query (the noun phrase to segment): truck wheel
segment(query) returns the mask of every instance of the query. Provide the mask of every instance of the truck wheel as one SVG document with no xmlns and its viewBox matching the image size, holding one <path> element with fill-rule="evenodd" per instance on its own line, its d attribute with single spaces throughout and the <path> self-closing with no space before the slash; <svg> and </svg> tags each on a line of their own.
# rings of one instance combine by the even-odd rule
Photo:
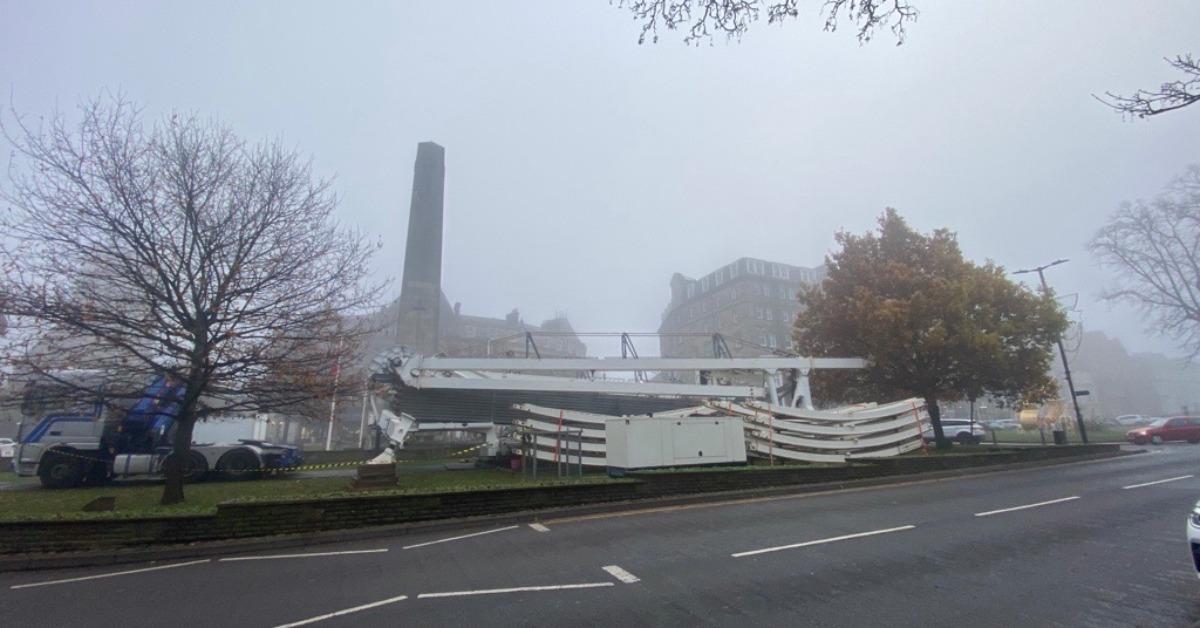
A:
<svg viewBox="0 0 1200 628">
<path fill-rule="evenodd" d="M 194 451 L 188 451 L 182 466 L 182 475 L 184 483 L 195 483 L 203 481 L 207 477 L 208 471 L 207 461 L 201 453 Z M 167 465 L 173 463 L 174 458 L 174 454 L 170 454 L 163 460 L 163 468 L 166 469 Z"/>
<path fill-rule="evenodd" d="M 50 453 L 42 460 L 38 470 L 39 479 L 43 487 L 56 489 L 63 488 L 73 488 L 82 484 L 84 477 L 83 460 L 73 456 Z"/>
<path fill-rule="evenodd" d="M 231 480 L 249 479 L 258 475 L 260 466 L 258 458 L 253 452 L 243 449 L 235 449 L 222 456 L 217 463 L 217 471 L 223 478 Z"/>
</svg>

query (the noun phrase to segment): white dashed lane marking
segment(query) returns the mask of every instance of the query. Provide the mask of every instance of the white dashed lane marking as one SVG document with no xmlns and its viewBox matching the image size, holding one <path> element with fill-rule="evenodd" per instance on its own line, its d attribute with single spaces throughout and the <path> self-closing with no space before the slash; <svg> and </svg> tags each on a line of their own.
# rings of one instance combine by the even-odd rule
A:
<svg viewBox="0 0 1200 628">
<path fill-rule="evenodd" d="M 732 554 L 731 557 L 738 558 L 785 550 L 792 549 L 871 536 L 914 529 L 917 526 L 911 525 L 896 527 L 852 534 L 809 541 L 799 543 L 742 552 Z"/>
<path fill-rule="evenodd" d="M 604 570 L 623 583 L 630 584 L 639 582 L 640 579 L 624 569 L 616 565 L 612 565 L 603 567 Z"/>
<path fill-rule="evenodd" d="M 357 550 L 290 554 L 232 557 L 218 559 L 220 562 L 246 561 L 259 560 L 300 558 L 321 557 L 363 554 L 387 552 L 387 548 L 379 549 Z"/>
<path fill-rule="evenodd" d="M 600 582 L 572 584 L 518 587 L 491 589 L 456 591 L 446 592 L 424 593 L 417 595 L 418 599 L 438 598 L 497 594 L 527 592 L 537 592 L 593 588 L 615 586 L 611 581 Z"/>
<path fill-rule="evenodd" d="M 550 532 L 549 528 L 544 525 L 540 523 L 532 523 L 528 525 L 532 529 L 538 532 Z"/>
<path fill-rule="evenodd" d="M 181 567 L 210 562 L 211 558 L 193 561 L 129 570 L 86 576 L 56 580 L 31 583 L 10 586 L 10 589 L 20 589 L 43 586 L 69 583 L 127 575 Z"/>
<path fill-rule="evenodd" d="M 1080 499 L 1080 496 L 1071 496 L 1052 500 L 989 511 L 975 513 L 974 517 L 982 517 L 1033 508 L 1061 503 Z"/>
<path fill-rule="evenodd" d="M 1160 480 L 1136 484 L 1125 486 L 1121 488 L 1124 490 L 1138 488 L 1171 482 L 1187 479 L 1195 477 L 1194 475 L 1184 475 Z"/>
<path fill-rule="evenodd" d="M 409 596 L 403 595 L 382 600 L 321 615 L 298 621 L 277 626 L 274 628 L 292 628 L 321 621 L 328 619 L 361 611 L 405 600 Z"/>
<path fill-rule="evenodd" d="M 446 538 L 417 544 L 405 546 L 402 549 L 406 550 L 438 544 L 453 541 L 469 538 L 515 529 L 520 526 L 515 525 L 500 528 Z"/>
</svg>

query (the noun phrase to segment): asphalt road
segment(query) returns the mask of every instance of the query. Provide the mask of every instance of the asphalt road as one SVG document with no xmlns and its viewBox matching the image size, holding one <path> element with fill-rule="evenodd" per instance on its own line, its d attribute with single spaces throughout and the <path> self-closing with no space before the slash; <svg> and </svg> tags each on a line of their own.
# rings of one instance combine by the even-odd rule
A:
<svg viewBox="0 0 1200 628">
<path fill-rule="evenodd" d="M 887 487 L 671 508 L 542 522 L 539 529 L 526 525 L 468 529 L 204 560 L 57 571 L 0 574 L 0 618 L 8 626 L 118 625 L 271 626 L 493 626 L 526 625 L 615 626 L 667 625 L 958 626 L 1181 626 L 1200 620 L 1200 582 L 1192 568 L 1184 535 L 1186 514 L 1200 496 L 1200 446 L 1154 446 L 1151 453 L 1112 460 Z"/>
</svg>

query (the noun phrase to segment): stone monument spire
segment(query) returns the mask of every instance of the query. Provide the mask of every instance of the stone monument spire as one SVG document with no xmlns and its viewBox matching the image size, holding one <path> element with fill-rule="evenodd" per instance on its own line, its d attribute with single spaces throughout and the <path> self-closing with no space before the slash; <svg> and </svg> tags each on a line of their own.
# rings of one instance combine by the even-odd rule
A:
<svg viewBox="0 0 1200 628">
<path fill-rule="evenodd" d="M 416 352 L 431 356 L 438 351 L 441 292 L 440 286 L 442 253 L 444 182 L 445 175 L 444 148 L 433 142 L 420 142 L 415 163 L 399 308 L 398 333 L 399 342 Z"/>
</svg>

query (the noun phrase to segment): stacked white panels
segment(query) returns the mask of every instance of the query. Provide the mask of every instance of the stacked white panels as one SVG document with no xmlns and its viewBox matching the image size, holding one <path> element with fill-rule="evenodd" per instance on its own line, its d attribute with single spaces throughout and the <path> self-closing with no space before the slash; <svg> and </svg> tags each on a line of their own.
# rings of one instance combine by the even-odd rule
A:
<svg viewBox="0 0 1200 628">
<path fill-rule="evenodd" d="M 818 411 L 752 402 L 745 404 L 714 402 L 705 407 L 688 408 L 656 414 L 654 418 L 703 416 L 732 416 L 741 419 L 747 455 L 809 462 L 842 463 L 848 460 L 895 456 L 923 447 L 923 432 L 928 420 L 924 403 L 918 399 L 908 399 L 888 404 L 859 404 L 830 410 Z M 515 424 L 539 435 L 532 452 L 539 460 L 552 461 L 569 460 L 574 464 L 581 452 L 583 465 L 590 467 L 620 466 L 609 460 L 610 445 L 605 434 L 606 421 L 614 419 L 644 420 L 650 417 L 618 417 L 525 404 L 514 406 L 527 414 Z M 698 464 L 699 460 L 667 464 Z"/>
<path fill-rule="evenodd" d="M 753 402 L 742 405 L 722 403 L 709 405 L 743 417 L 746 423 L 747 449 L 753 455 L 811 462 L 841 463 L 847 460 L 899 455 L 922 447 L 924 426 L 928 420 L 923 401 L 914 398 L 883 405 L 863 404 L 823 411 L 810 410 Z"/>
</svg>

